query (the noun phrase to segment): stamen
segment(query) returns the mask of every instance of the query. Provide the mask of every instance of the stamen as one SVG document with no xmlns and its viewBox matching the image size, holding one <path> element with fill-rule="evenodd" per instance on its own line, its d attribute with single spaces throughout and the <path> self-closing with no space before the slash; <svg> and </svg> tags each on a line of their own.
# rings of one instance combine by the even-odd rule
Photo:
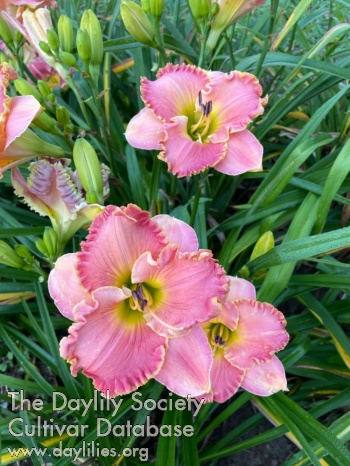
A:
<svg viewBox="0 0 350 466">
<path fill-rule="evenodd" d="M 132 296 L 134 299 L 134 301 L 137 301 L 140 307 L 141 311 L 143 311 L 146 306 L 147 306 L 148 302 L 144 295 L 142 285 L 140 284 L 138 284 L 136 290 L 131 291 Z"/>
<path fill-rule="evenodd" d="M 202 91 L 199 91 L 198 96 L 198 100 L 199 106 L 202 106 Z"/>
</svg>

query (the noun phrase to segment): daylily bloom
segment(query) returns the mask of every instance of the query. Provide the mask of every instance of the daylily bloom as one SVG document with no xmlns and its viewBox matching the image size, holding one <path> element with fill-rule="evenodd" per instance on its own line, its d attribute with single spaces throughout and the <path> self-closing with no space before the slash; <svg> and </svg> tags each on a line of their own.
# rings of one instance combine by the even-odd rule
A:
<svg viewBox="0 0 350 466">
<path fill-rule="evenodd" d="M 13 168 L 12 173 L 12 183 L 15 190 L 15 194 L 23 198 L 24 202 L 40 215 L 49 217 L 53 227 L 57 234 L 59 242 L 62 248 L 78 229 L 89 225 L 95 216 L 103 210 L 103 207 L 97 204 L 88 205 L 85 199 L 84 195 L 78 175 L 69 168 L 70 159 L 59 159 L 43 158 L 29 165 L 30 175 L 26 181 L 17 167 Z M 103 171 L 105 186 L 105 198 L 109 194 L 108 179 L 109 169 L 103 165 Z"/>
<path fill-rule="evenodd" d="M 24 37 L 34 48 L 39 56 L 41 56 L 43 60 L 56 70 L 64 81 L 67 77 L 67 72 L 63 66 L 55 60 L 55 58 L 49 55 L 42 50 L 39 45 L 40 41 L 47 42 L 47 30 L 53 29 L 53 27 L 49 9 L 45 8 L 38 8 L 34 10 L 30 8 L 25 8 L 21 13 L 21 17 L 16 17 L 12 15 L 7 11 L 2 11 L 1 13 L 6 22 L 20 32 Z"/>
<path fill-rule="evenodd" d="M 218 317 L 203 325 L 212 349 L 214 361 L 211 371 L 211 389 L 209 393 L 198 397 L 210 401 L 224 402 L 234 394 L 240 386 L 250 392 L 260 396 L 268 396 L 280 390 L 288 390 L 283 366 L 274 353 L 284 348 L 289 338 L 285 328 L 286 322 L 282 313 L 269 304 L 256 301 L 255 288 L 251 283 L 243 279 L 230 277 L 230 288 L 226 299 L 223 303 L 222 310 Z"/>
<path fill-rule="evenodd" d="M 129 203 L 127 207 L 108 206 L 93 220 L 88 238 L 82 245 L 82 251 L 60 257 L 49 277 L 49 291 L 61 313 L 74 322 L 69 331 L 70 335 L 62 340 L 60 347 L 61 355 L 71 363 L 71 372 L 75 376 L 81 368 L 83 373 L 93 379 L 95 387 L 111 397 L 128 393 L 143 385 L 152 377 L 160 376 L 159 380 L 181 395 L 198 395 L 210 389 L 209 373 L 212 361 L 211 352 L 203 330 L 197 324 L 217 316 L 220 310 L 218 300 L 223 300 L 227 292 L 227 278 L 208 250 L 198 250 L 198 242 L 194 230 L 185 223 L 166 215 L 157 216 L 151 219 L 148 213 Z M 185 359 L 179 359 L 175 348 L 167 354 L 172 339 L 182 343 Z M 172 381 L 168 383 L 169 367 L 175 362 L 182 367 L 181 373 L 172 372 Z"/>
<path fill-rule="evenodd" d="M 210 33 L 206 44 L 208 48 L 213 50 L 222 32 L 234 23 L 238 21 L 241 17 L 248 13 L 253 9 L 265 2 L 265 0 L 212 0 L 212 3 L 217 3 L 219 7 L 218 12 L 214 17 L 212 21 Z"/>
<path fill-rule="evenodd" d="M 157 157 L 167 162 L 168 170 L 180 177 L 192 175 L 211 167 L 223 173 L 234 175 L 261 169 L 263 149 L 260 143 L 246 127 L 254 117 L 263 113 L 268 98 L 261 98 L 262 90 L 257 78 L 250 74 L 234 71 L 229 74 L 218 72 L 211 72 L 189 65 L 175 65 L 169 64 L 164 68 L 159 70 L 156 81 L 150 81 L 146 78 L 141 78 L 141 95 L 146 106 L 130 121 L 125 134 L 127 140 L 132 146 L 146 150 L 155 149 L 163 150 Z"/>
<path fill-rule="evenodd" d="M 51 144 L 46 143 L 28 128 L 31 122 L 44 110 L 39 103 L 34 97 L 29 95 L 10 98 L 6 92 L 9 80 L 17 78 L 17 74 L 12 67 L 5 63 L 0 64 L 0 178 L 2 178 L 2 172 L 11 167 L 32 159 L 39 155 L 43 155 L 47 150 L 50 155 L 56 156 L 63 155 L 64 151 L 60 148 Z"/>
</svg>

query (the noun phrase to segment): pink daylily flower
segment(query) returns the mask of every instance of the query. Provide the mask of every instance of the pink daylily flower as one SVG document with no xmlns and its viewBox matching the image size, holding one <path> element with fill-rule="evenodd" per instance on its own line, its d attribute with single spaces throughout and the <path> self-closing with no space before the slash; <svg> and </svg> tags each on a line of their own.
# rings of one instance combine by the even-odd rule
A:
<svg viewBox="0 0 350 466">
<path fill-rule="evenodd" d="M 181 395 L 198 395 L 210 389 L 209 373 L 212 362 L 211 350 L 204 332 L 198 324 L 218 316 L 220 309 L 218 301 L 226 297 L 228 280 L 223 270 L 212 257 L 210 251 L 198 249 L 198 242 L 194 230 L 185 223 L 166 215 L 157 216 L 151 219 L 148 213 L 131 204 L 126 207 L 107 206 L 93 221 L 87 241 L 82 244 L 82 251 L 60 257 L 49 277 L 49 291 L 61 313 L 74 322 L 69 331 L 70 335 L 61 341 L 61 355 L 71 363 L 71 371 L 74 376 L 79 370 L 92 379 L 96 388 L 112 396 L 129 393 L 145 383 L 152 377 L 156 377 L 170 389 Z M 172 367 L 179 367 L 183 384 L 173 376 L 169 377 Z M 185 360 L 177 353 L 180 344 Z"/>
<path fill-rule="evenodd" d="M 203 325 L 213 352 L 213 365 L 211 371 L 211 391 L 202 397 L 207 401 L 213 401 L 224 402 L 234 394 L 240 386 L 254 394 L 261 396 L 268 396 L 280 390 L 288 390 L 283 366 L 274 353 L 284 348 L 289 338 L 285 328 L 286 322 L 282 313 L 269 304 L 256 301 L 255 290 L 254 286 L 244 279 L 230 277 L 230 288 L 226 299 L 223 303 L 222 310 L 218 317 Z"/>
<path fill-rule="evenodd" d="M 261 170 L 263 148 L 253 134 L 246 128 L 253 118 L 263 113 L 268 97 L 261 98 L 262 90 L 257 78 L 251 74 L 234 71 L 229 74 L 218 72 L 211 72 L 189 65 L 168 65 L 159 71 L 155 81 L 150 81 L 146 78 L 141 79 L 141 95 L 146 106 L 129 122 L 125 135 L 128 142 L 135 147 L 148 150 L 157 149 L 162 151 L 157 157 L 167 162 L 169 171 L 180 177 L 192 175 L 212 167 L 225 174 L 236 175 L 249 171 Z"/>
<path fill-rule="evenodd" d="M 4 170 L 23 162 L 32 159 L 38 155 L 38 149 L 42 147 L 43 142 L 33 133 L 28 128 L 30 124 L 44 109 L 36 99 L 32 96 L 18 96 L 11 99 L 7 94 L 7 89 L 10 79 L 17 79 L 17 74 L 13 68 L 5 63 L 0 64 L 0 179 Z M 34 147 L 38 139 L 40 147 Z"/>
<path fill-rule="evenodd" d="M 17 167 L 12 169 L 12 183 L 15 190 L 15 194 L 23 198 L 24 202 L 40 215 L 49 217 L 53 227 L 57 234 L 59 241 L 63 247 L 67 242 L 80 228 L 88 226 L 96 215 L 102 211 L 103 207 L 97 204 L 88 205 L 83 194 L 80 180 L 77 173 L 72 171 L 69 167 L 70 160 L 66 159 L 59 159 L 43 158 L 29 165 L 30 175 L 26 181 Z M 109 169 L 103 165 L 102 169 L 105 185 L 105 197 L 109 195 L 108 181 Z"/>
<path fill-rule="evenodd" d="M 212 3 L 218 3 L 218 13 L 214 17 L 211 23 L 211 28 L 206 45 L 211 50 L 213 50 L 222 32 L 237 21 L 243 16 L 248 13 L 253 9 L 259 6 L 265 2 L 265 0 L 212 0 Z"/>
</svg>

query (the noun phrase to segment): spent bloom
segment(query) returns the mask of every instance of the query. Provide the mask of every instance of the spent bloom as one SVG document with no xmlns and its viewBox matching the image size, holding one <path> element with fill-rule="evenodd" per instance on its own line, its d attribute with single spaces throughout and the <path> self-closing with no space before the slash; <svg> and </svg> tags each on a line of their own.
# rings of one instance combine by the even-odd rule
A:
<svg viewBox="0 0 350 466">
<path fill-rule="evenodd" d="M 225 174 L 236 175 L 249 171 L 261 170 L 263 150 L 262 146 L 252 133 L 246 129 L 252 119 L 263 113 L 268 98 L 261 98 L 262 89 L 256 77 L 248 73 L 234 71 L 229 74 L 218 72 L 210 72 L 194 66 L 169 64 L 159 71 L 155 81 L 150 81 L 146 78 L 141 78 L 141 95 L 146 107 L 131 119 L 125 133 L 126 138 L 132 146 L 146 150 L 157 149 L 162 151 L 157 157 L 168 163 L 168 170 L 180 177 L 193 175 L 211 167 Z"/>
<path fill-rule="evenodd" d="M 224 402 L 234 394 L 240 386 L 250 392 L 260 396 L 268 396 L 280 390 L 288 390 L 283 366 L 274 353 L 284 348 L 289 338 L 285 328 L 286 322 L 282 313 L 269 304 L 256 301 L 255 288 L 249 281 L 234 277 L 230 277 L 230 286 L 228 294 L 222 306 L 222 310 L 219 316 L 203 325 L 213 354 L 213 364 L 211 370 L 211 389 L 209 393 L 199 397 L 211 401 Z"/>
<path fill-rule="evenodd" d="M 69 167 L 70 160 L 66 159 L 54 159 L 46 157 L 30 164 L 29 168 L 30 174 L 26 181 L 17 166 L 12 169 L 12 183 L 16 193 L 32 209 L 40 215 L 49 217 L 53 228 L 57 234 L 59 242 L 63 247 L 76 231 L 82 227 L 88 226 L 96 215 L 102 211 L 103 207 L 97 204 L 88 205 L 85 199 L 85 194 L 82 188 L 80 180 L 76 172 L 73 172 Z M 105 196 L 108 196 L 108 179 L 109 169 L 103 165 L 103 173 L 105 185 Z"/>
<path fill-rule="evenodd" d="M 222 32 L 237 21 L 243 16 L 248 13 L 253 9 L 261 5 L 266 0 L 212 0 L 212 3 L 218 4 L 218 11 L 212 20 L 210 33 L 207 42 L 207 47 L 212 50 L 215 46 Z"/>
<path fill-rule="evenodd" d="M 60 347 L 61 355 L 71 363 L 71 372 L 75 376 L 81 368 L 85 375 L 92 378 L 97 389 L 114 397 L 131 392 L 154 377 L 173 391 L 183 396 L 190 395 L 195 396 L 210 390 L 209 373 L 212 361 L 211 353 L 204 330 L 197 324 L 216 317 L 220 310 L 218 300 L 223 300 L 227 293 L 228 280 L 209 250 L 198 250 L 198 242 L 194 230 L 185 223 L 166 215 L 153 217 L 133 204 L 123 207 L 108 206 L 94 219 L 80 253 L 64 255 L 58 259 L 49 277 L 49 291 L 61 313 L 74 322 L 69 330 L 70 335 L 62 340 Z M 174 369 L 177 365 L 182 369 L 175 374 Z M 170 341 L 177 341 L 170 349 Z M 180 345 L 182 354 L 177 353 Z"/>
<path fill-rule="evenodd" d="M 47 143 L 43 141 L 33 132 L 28 128 L 32 121 L 44 110 L 39 103 L 34 97 L 29 95 L 10 98 L 7 94 L 7 89 L 10 79 L 17 79 L 17 73 L 5 62 L 0 65 L 0 179 L 4 170 L 44 154 L 46 152 L 53 156 L 61 156 L 65 153 L 61 148 Z"/>
</svg>

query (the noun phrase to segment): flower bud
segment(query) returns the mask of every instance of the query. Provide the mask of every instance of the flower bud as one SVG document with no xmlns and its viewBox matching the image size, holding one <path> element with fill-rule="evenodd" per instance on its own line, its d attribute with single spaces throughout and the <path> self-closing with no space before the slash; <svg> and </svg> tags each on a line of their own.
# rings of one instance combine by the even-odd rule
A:
<svg viewBox="0 0 350 466">
<path fill-rule="evenodd" d="M 84 66 L 84 68 L 88 70 L 89 63 L 91 56 L 91 43 L 90 38 L 86 30 L 78 29 L 77 33 L 76 42 L 77 49 L 78 55 L 82 61 Z"/>
<path fill-rule="evenodd" d="M 197 20 L 208 18 L 209 14 L 211 10 L 211 0 L 189 0 L 189 4 L 193 17 Z"/>
<path fill-rule="evenodd" d="M 23 35 L 16 29 L 14 32 L 13 37 L 14 41 L 16 44 L 20 44 L 21 43 L 23 39 Z"/>
<path fill-rule="evenodd" d="M 29 250 L 25 245 L 21 244 L 19 245 L 17 245 L 14 250 L 18 256 L 24 259 L 31 260 L 33 259 L 33 257 Z"/>
<path fill-rule="evenodd" d="M 50 47 L 48 43 L 43 41 L 40 41 L 39 44 L 40 49 L 44 52 L 49 55 L 52 55 L 52 52 Z"/>
<path fill-rule="evenodd" d="M 60 15 L 58 22 L 58 34 L 60 47 L 63 52 L 71 53 L 73 49 L 74 45 L 74 36 L 72 23 L 70 18 L 65 15 Z"/>
<path fill-rule="evenodd" d="M 162 15 L 164 8 L 164 0 L 149 0 L 149 3 L 150 11 L 153 17 L 159 19 Z"/>
<path fill-rule="evenodd" d="M 59 58 L 63 64 L 64 64 L 70 67 L 75 67 L 77 63 L 74 55 L 70 53 L 62 51 L 62 52 L 59 53 Z"/>
<path fill-rule="evenodd" d="M 52 29 L 48 29 L 47 32 L 47 41 L 52 51 L 57 54 L 59 50 L 59 39 L 57 33 Z"/>
<path fill-rule="evenodd" d="M 38 88 L 41 94 L 46 98 L 52 93 L 51 89 L 47 82 L 42 80 L 38 80 L 37 83 Z"/>
<path fill-rule="evenodd" d="M 36 87 L 31 84 L 26 80 L 20 77 L 19 77 L 15 80 L 14 81 L 14 85 L 18 93 L 23 96 L 24 95 L 31 95 L 35 97 L 35 99 L 39 101 L 41 105 L 44 105 L 44 101 L 43 97 Z"/>
<path fill-rule="evenodd" d="M 51 118 L 47 113 L 43 112 L 37 117 L 33 121 L 34 126 L 35 126 L 41 129 L 46 132 L 60 136 L 62 135 L 62 134 L 57 127 L 57 123 L 55 119 Z"/>
<path fill-rule="evenodd" d="M 243 16 L 248 13 L 254 8 L 262 4 L 266 0 L 216 0 L 212 7 L 211 14 L 213 18 L 210 33 L 207 42 L 207 46 L 209 50 L 213 50 L 222 32 L 226 30 L 230 26 L 238 21 Z"/>
<path fill-rule="evenodd" d="M 0 240 L 0 263 L 11 267 L 18 268 L 22 268 L 25 264 L 25 260 L 24 262 L 23 258 L 19 257 L 13 249 L 4 241 Z"/>
<path fill-rule="evenodd" d="M 83 187 L 87 194 L 87 203 L 98 203 L 103 205 L 103 194 L 104 184 L 101 169 L 97 155 L 92 145 L 82 138 L 76 140 L 73 150 L 73 157 L 74 163 Z"/>
<path fill-rule="evenodd" d="M 63 127 L 70 122 L 70 115 L 68 110 L 66 107 L 59 105 L 56 108 L 56 117 L 59 124 Z"/>
<path fill-rule="evenodd" d="M 4 19 L 0 16 L 0 38 L 4 41 L 6 45 L 11 46 L 13 43 L 13 36 L 9 27 Z"/>
<path fill-rule="evenodd" d="M 123 0 L 120 9 L 121 15 L 124 25 L 127 30 L 135 39 L 141 43 L 151 46 L 156 46 L 155 38 L 155 34 L 151 23 L 147 15 L 143 9 L 137 4 L 132 1 L 128 0 Z"/>
<path fill-rule="evenodd" d="M 150 5 L 150 1 L 148 0 L 141 0 L 141 5 L 142 9 L 146 12 L 145 13 L 149 14 L 151 12 Z"/>
<path fill-rule="evenodd" d="M 43 241 L 45 248 L 47 257 L 51 259 L 56 257 L 56 255 L 58 247 L 58 236 L 55 230 L 51 227 L 45 227 L 44 233 L 43 236 Z"/>
<path fill-rule="evenodd" d="M 264 254 L 274 247 L 274 237 L 272 232 L 271 231 L 267 231 L 260 237 L 256 243 L 251 255 L 250 260 L 251 261 Z"/>
<path fill-rule="evenodd" d="M 95 13 L 91 10 L 84 11 L 81 21 L 80 26 L 81 30 L 86 30 L 88 35 L 90 39 L 91 47 L 91 55 L 89 65 L 90 74 L 97 80 L 99 76 L 100 70 L 100 66 L 103 60 L 103 40 L 101 28 L 100 23 Z"/>
</svg>

